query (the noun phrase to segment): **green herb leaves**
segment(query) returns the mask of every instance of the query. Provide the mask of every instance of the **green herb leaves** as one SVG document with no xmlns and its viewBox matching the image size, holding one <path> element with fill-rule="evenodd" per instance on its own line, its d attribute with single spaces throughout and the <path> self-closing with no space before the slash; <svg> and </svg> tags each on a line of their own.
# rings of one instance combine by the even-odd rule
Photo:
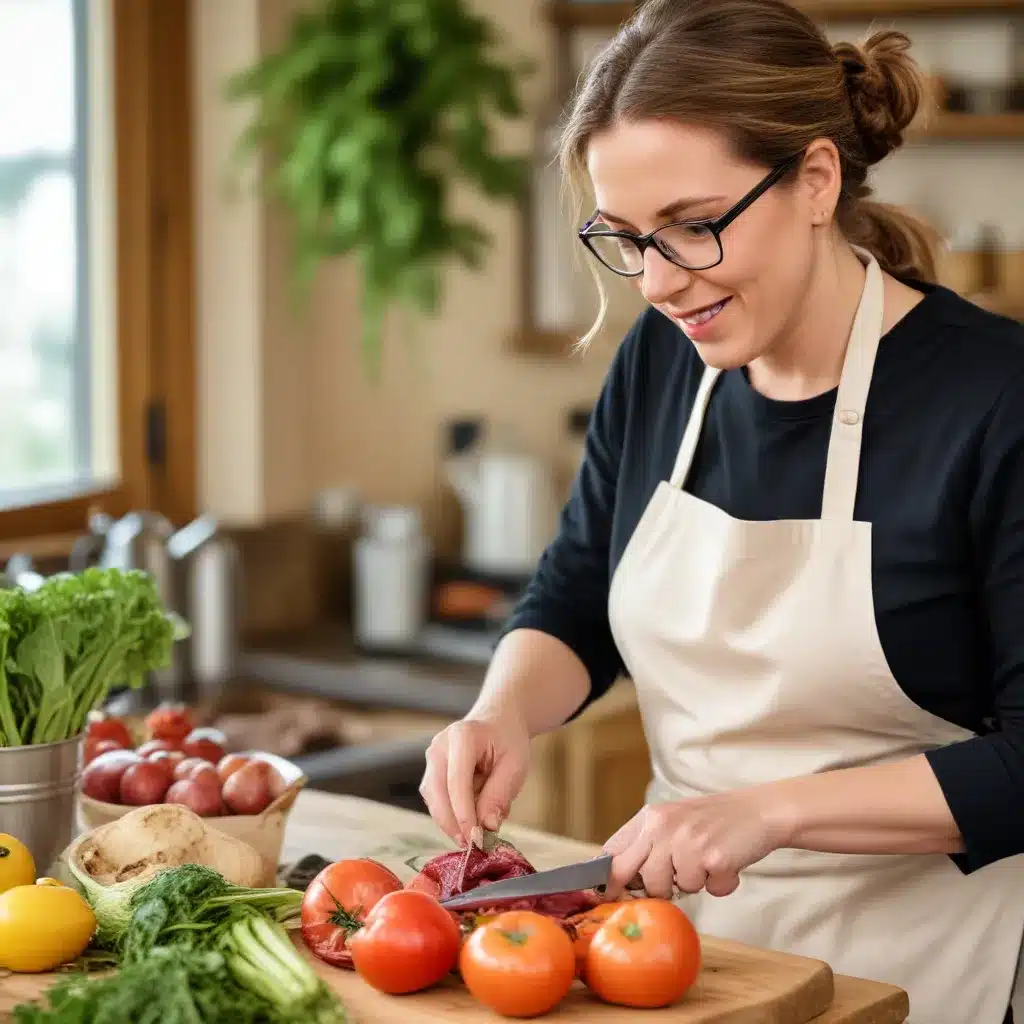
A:
<svg viewBox="0 0 1024 1024">
<path fill-rule="evenodd" d="M 248 1024 L 345 1024 L 344 1010 L 290 940 L 281 923 L 298 915 L 303 894 L 293 889 L 249 889 L 232 885 L 214 870 L 195 864 L 167 869 L 121 898 L 125 906 L 107 919 L 107 934 L 119 971 L 97 980 L 74 975 L 62 980 L 48 995 L 48 1006 L 18 1006 L 13 1013 L 19 1024 Z M 92 886 L 86 891 L 100 918 L 101 905 Z"/>
<path fill-rule="evenodd" d="M 479 266 L 490 239 L 472 220 L 457 218 L 450 210 L 450 186 L 461 177 L 492 198 L 518 198 L 526 181 L 526 161 L 495 149 L 494 120 L 523 114 L 516 88 L 518 75 L 527 70 L 527 64 L 504 65 L 490 54 L 497 41 L 489 22 L 470 13 L 464 0 L 320 0 L 312 9 L 295 17 L 288 45 L 230 80 L 229 97 L 257 101 L 258 112 L 239 142 L 242 155 L 258 152 L 267 160 L 269 189 L 290 209 L 295 221 L 295 273 L 300 295 L 306 291 L 320 261 L 345 254 L 356 254 L 363 285 L 363 352 L 371 373 L 378 368 L 382 322 L 389 304 L 396 301 L 429 314 L 438 308 L 443 263 L 453 257 L 472 267 Z"/>
</svg>

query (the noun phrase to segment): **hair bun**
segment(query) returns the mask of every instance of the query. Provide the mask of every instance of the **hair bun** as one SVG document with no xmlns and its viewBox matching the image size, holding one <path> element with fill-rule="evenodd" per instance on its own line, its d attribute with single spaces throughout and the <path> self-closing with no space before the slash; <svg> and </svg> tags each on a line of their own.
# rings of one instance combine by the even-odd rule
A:
<svg viewBox="0 0 1024 1024">
<path fill-rule="evenodd" d="M 861 138 L 867 162 L 876 163 L 902 145 L 904 131 L 916 117 L 925 95 L 924 78 L 919 66 L 909 54 L 910 40 L 904 33 L 894 30 L 874 32 L 861 46 L 849 43 L 838 43 L 832 51 L 842 66 L 855 126 Z"/>
</svg>

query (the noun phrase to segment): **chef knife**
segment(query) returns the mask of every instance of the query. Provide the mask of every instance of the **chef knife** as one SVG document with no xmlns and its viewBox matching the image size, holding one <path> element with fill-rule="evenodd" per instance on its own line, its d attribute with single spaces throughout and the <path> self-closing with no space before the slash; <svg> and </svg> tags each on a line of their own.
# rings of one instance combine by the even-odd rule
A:
<svg viewBox="0 0 1024 1024">
<path fill-rule="evenodd" d="M 568 893 L 605 886 L 609 880 L 613 857 L 606 854 L 583 862 L 495 882 L 486 883 L 465 893 L 441 901 L 442 906 L 450 910 L 463 910 L 494 906 L 527 898 Z"/>
</svg>

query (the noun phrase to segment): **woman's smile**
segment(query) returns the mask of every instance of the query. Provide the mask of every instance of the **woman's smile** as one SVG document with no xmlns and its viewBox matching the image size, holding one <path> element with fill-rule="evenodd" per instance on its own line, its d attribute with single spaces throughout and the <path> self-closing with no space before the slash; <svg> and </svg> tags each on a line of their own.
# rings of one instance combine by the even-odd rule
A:
<svg viewBox="0 0 1024 1024">
<path fill-rule="evenodd" d="M 721 336 L 723 327 L 727 326 L 727 320 L 724 325 L 721 320 L 721 315 L 733 299 L 731 295 L 712 303 L 701 306 L 692 306 L 683 311 L 677 311 L 669 307 L 663 307 L 663 311 L 682 328 L 689 338 L 694 342 L 712 340 L 716 334 Z"/>
</svg>

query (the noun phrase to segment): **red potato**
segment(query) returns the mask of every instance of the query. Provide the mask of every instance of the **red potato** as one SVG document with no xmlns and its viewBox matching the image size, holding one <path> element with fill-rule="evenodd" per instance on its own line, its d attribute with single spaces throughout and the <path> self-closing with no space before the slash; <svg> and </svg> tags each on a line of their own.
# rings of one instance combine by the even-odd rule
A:
<svg viewBox="0 0 1024 1024">
<path fill-rule="evenodd" d="M 269 780 L 269 785 L 271 798 L 271 802 L 277 799 L 287 788 L 287 784 L 284 778 L 278 770 L 271 764 L 271 768 Z"/>
<path fill-rule="evenodd" d="M 199 772 L 205 770 L 210 770 L 216 773 L 216 768 L 212 763 L 202 758 L 194 757 L 185 757 L 175 766 L 174 773 L 174 781 L 182 781 L 191 779 Z"/>
<path fill-rule="evenodd" d="M 143 806 L 162 803 L 170 784 L 170 779 L 165 768 L 150 761 L 143 760 L 128 766 L 120 780 L 120 800 L 124 805 Z"/>
<path fill-rule="evenodd" d="M 190 775 L 188 781 L 193 781 L 200 780 L 203 785 L 218 792 L 223 800 L 222 785 L 219 777 L 214 767 L 210 765 L 195 768 Z"/>
<path fill-rule="evenodd" d="M 175 780 L 174 770 L 184 756 L 181 752 L 173 751 L 156 751 L 148 756 L 145 760 L 149 763 L 159 766 L 166 774 L 168 781 L 168 785 Z"/>
<path fill-rule="evenodd" d="M 215 765 L 225 756 L 227 744 L 226 736 L 218 729 L 207 727 L 193 729 L 182 743 L 181 748 L 188 757 L 199 757 L 211 762 Z"/>
<path fill-rule="evenodd" d="M 223 785 L 223 799 L 228 808 L 236 814 L 249 815 L 259 814 L 268 807 L 274 798 L 274 794 L 283 788 L 283 782 L 276 770 L 267 762 L 257 759 L 252 759 L 231 775 Z"/>
<path fill-rule="evenodd" d="M 210 773 L 202 772 L 198 777 L 175 782 L 168 790 L 164 799 L 164 803 L 175 803 L 187 806 L 195 813 L 203 817 L 214 817 L 224 815 L 226 811 L 219 787 L 219 782 L 215 772 Z"/>
<path fill-rule="evenodd" d="M 227 779 L 244 765 L 248 763 L 250 759 L 246 754 L 230 753 L 221 758 L 217 765 L 217 770 L 222 783 L 227 781 Z"/>
<path fill-rule="evenodd" d="M 90 798 L 109 803 L 118 803 L 120 799 L 120 786 L 122 777 L 128 767 L 142 761 L 138 754 L 129 750 L 114 750 L 99 755 L 84 769 L 82 780 L 82 792 Z"/>
<path fill-rule="evenodd" d="M 152 750 L 144 756 L 146 760 L 168 763 L 172 769 L 177 767 L 185 758 L 184 752 L 180 750 L 159 750 Z"/>
<path fill-rule="evenodd" d="M 87 765 L 100 755 L 107 752 L 125 749 L 123 745 L 118 741 L 114 739 L 96 739 L 93 737 L 87 737 L 84 744 L 83 757 L 84 763 Z"/>
<path fill-rule="evenodd" d="M 148 758 L 150 755 L 159 751 L 176 751 L 181 749 L 180 746 L 173 741 L 164 739 L 153 739 L 144 743 L 135 750 L 141 758 Z"/>
</svg>

